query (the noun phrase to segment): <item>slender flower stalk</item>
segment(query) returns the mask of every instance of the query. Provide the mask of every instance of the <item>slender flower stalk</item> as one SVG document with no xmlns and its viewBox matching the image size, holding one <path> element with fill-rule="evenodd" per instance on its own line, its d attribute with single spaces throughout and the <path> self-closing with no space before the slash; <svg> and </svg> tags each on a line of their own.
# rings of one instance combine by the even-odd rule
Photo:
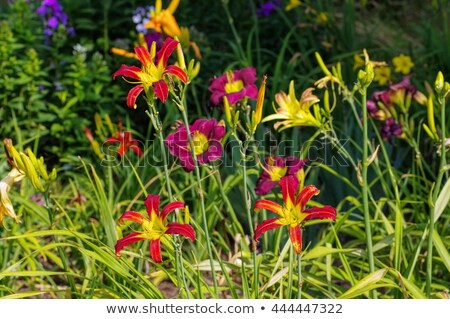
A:
<svg viewBox="0 0 450 319">
<path fill-rule="evenodd" d="M 299 254 L 297 255 L 298 271 L 297 275 L 298 277 L 298 288 L 297 299 L 301 299 L 302 286 L 303 282 L 301 266 L 301 254 Z"/>
<path fill-rule="evenodd" d="M 369 272 L 372 273 L 375 271 L 374 258 L 371 226 L 369 206 L 369 190 L 367 174 L 368 168 L 368 139 L 368 114 L 366 105 L 367 101 L 367 87 L 364 86 L 361 90 L 362 99 L 363 119 L 363 139 L 362 170 L 362 182 L 363 208 L 366 238 L 367 251 L 369 266 Z M 372 291 L 372 297 L 376 299 L 376 291 Z"/>
<path fill-rule="evenodd" d="M 250 204 L 251 200 L 249 195 L 247 176 L 246 156 L 247 148 L 245 145 L 241 145 L 241 157 L 243 160 L 243 172 L 244 200 L 246 210 L 247 214 L 248 224 L 251 238 L 255 237 L 254 236 L 253 220 L 251 212 L 251 206 Z M 253 290 L 254 294 L 254 298 L 258 298 L 259 286 L 259 271 L 257 261 L 256 242 L 252 242 L 252 252 L 254 272 Z"/>
<path fill-rule="evenodd" d="M 445 173 L 444 168 L 446 164 L 446 128 L 445 105 L 445 96 L 447 92 L 439 84 L 439 82 L 444 83 L 442 73 L 439 72 L 436 82 L 436 88 L 438 95 L 438 103 L 440 107 L 441 115 L 440 121 L 441 120 L 440 161 L 439 170 L 432 195 L 432 205 L 430 209 L 430 218 L 427 253 L 426 270 L 426 293 L 428 298 L 431 298 L 431 293 L 433 257 L 433 234 L 435 227 L 435 207 L 436 201 L 440 193 L 442 181 Z"/>
<path fill-rule="evenodd" d="M 198 190 L 198 194 L 201 206 L 202 217 L 203 225 L 204 225 L 205 239 L 209 257 L 214 289 L 216 296 L 218 295 L 218 286 L 217 279 L 215 273 L 215 269 L 212 251 L 211 242 L 206 214 L 206 209 L 204 199 L 204 195 L 197 156 L 193 151 L 192 156 L 194 163 L 194 168 L 195 174 L 197 181 Z M 189 142 L 190 149 L 194 151 L 195 147 L 191 134 L 185 105 L 184 94 L 182 100 L 182 108 L 180 108 L 181 111 Z"/>
<path fill-rule="evenodd" d="M 183 120 L 188 141 L 189 150 L 193 150 L 191 153 L 192 157 L 195 175 L 197 182 L 198 192 L 198 196 L 200 203 L 202 216 L 202 220 L 204 229 L 205 237 L 206 244 L 209 257 L 215 296 L 218 296 L 218 286 L 217 279 L 215 275 L 215 269 L 213 255 L 211 245 L 211 240 L 209 232 L 207 219 L 206 212 L 206 208 L 204 199 L 204 195 L 198 159 L 197 158 L 197 153 L 199 153 L 194 150 L 198 149 L 198 145 L 194 144 L 193 136 L 192 136 L 187 113 L 187 107 L 185 97 L 185 92 L 186 88 L 182 88 L 178 96 L 174 96 L 174 101 L 180 111 L 182 115 Z"/>
<path fill-rule="evenodd" d="M 173 197 L 171 188 L 170 183 L 170 176 L 168 168 L 168 163 L 166 149 L 164 145 L 164 138 L 162 130 L 162 125 L 159 119 L 159 117 L 154 105 L 150 103 L 149 104 L 150 111 L 147 110 L 146 113 L 149 117 L 155 129 L 158 133 L 158 136 L 160 140 L 160 148 L 161 154 L 163 161 L 163 165 L 166 183 L 166 188 L 169 196 L 169 200 L 172 201 Z"/>
</svg>

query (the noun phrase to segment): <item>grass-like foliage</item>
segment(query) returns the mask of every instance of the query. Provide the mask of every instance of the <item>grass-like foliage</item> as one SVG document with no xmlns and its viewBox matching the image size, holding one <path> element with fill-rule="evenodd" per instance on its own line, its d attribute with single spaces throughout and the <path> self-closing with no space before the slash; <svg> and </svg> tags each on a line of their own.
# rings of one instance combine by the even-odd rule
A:
<svg viewBox="0 0 450 319">
<path fill-rule="evenodd" d="M 449 298 L 450 266 L 450 156 L 449 112 L 450 78 L 450 4 L 445 0 L 420 3 L 404 1 L 237 1 L 101 1 L 101 6 L 91 1 L 15 0 L 0 3 L 0 134 L 5 148 L 0 154 L 0 298 Z"/>
</svg>

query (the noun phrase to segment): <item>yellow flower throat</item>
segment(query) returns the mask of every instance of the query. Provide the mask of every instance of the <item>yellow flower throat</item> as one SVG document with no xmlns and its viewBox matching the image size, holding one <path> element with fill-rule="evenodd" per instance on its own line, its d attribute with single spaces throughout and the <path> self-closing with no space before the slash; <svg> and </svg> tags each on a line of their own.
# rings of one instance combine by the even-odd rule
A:
<svg viewBox="0 0 450 319">
<path fill-rule="evenodd" d="M 205 134 L 197 130 L 193 132 L 192 137 L 192 141 L 195 155 L 199 155 L 207 151 L 209 147 L 209 143 L 208 139 Z M 188 146 L 188 149 L 191 150 L 190 146 Z"/>
</svg>

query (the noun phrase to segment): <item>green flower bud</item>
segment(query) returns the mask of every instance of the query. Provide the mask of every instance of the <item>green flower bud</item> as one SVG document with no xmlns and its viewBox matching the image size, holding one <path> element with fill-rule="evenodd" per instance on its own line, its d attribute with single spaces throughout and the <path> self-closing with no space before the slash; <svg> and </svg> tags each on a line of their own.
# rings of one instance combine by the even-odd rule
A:
<svg viewBox="0 0 450 319">
<path fill-rule="evenodd" d="M 444 88 L 444 79 L 443 75 L 441 71 L 439 71 L 436 78 L 435 83 L 435 89 L 438 94 L 442 94 L 442 92 Z"/>
</svg>

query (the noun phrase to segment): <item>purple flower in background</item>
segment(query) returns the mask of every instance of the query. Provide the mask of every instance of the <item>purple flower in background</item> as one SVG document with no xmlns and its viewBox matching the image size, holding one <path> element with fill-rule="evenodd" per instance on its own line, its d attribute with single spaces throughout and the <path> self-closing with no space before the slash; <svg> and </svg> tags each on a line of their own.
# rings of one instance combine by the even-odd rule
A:
<svg viewBox="0 0 450 319">
<path fill-rule="evenodd" d="M 370 117 L 375 118 L 373 119 L 384 120 L 386 117 L 386 115 L 384 111 L 379 109 L 376 102 L 372 100 L 367 100 L 366 106 L 369 113 Z"/>
<path fill-rule="evenodd" d="M 153 30 L 148 30 L 146 34 L 145 33 L 144 38 L 148 48 L 151 48 L 153 42 L 156 42 L 156 49 L 158 52 L 161 48 L 164 40 L 165 40 L 162 33 L 157 32 Z"/>
<path fill-rule="evenodd" d="M 277 0 L 273 1 L 269 1 L 263 4 L 256 10 L 256 14 L 260 16 L 266 17 L 270 15 L 272 12 L 273 11 L 281 5 L 281 0 Z"/>
<path fill-rule="evenodd" d="M 56 29 L 61 25 L 67 27 L 68 18 L 66 14 L 61 6 L 57 0 L 43 0 L 40 7 L 36 9 L 36 14 L 40 15 L 44 23 L 44 34 L 47 38 L 51 37 Z M 66 30 L 69 35 L 74 35 L 74 30 L 71 26 Z"/>
<path fill-rule="evenodd" d="M 40 206 L 44 206 L 45 202 L 44 204 L 43 194 L 41 193 L 37 193 L 39 194 L 33 194 L 30 198 L 30 200 L 34 202 L 38 205 Z"/>
<path fill-rule="evenodd" d="M 57 91 L 62 91 L 64 89 L 61 83 L 55 82 L 54 85 L 54 89 Z"/>
<path fill-rule="evenodd" d="M 133 21 L 136 25 L 136 31 L 140 33 L 147 34 L 148 30 L 145 26 L 150 20 L 151 16 L 150 17 L 150 12 L 154 10 L 154 6 L 146 6 L 145 8 L 143 7 L 137 7 L 134 12 L 133 15 L 132 19 Z"/>
<path fill-rule="evenodd" d="M 386 119 L 384 127 L 382 129 L 381 134 L 383 138 L 384 139 L 391 140 L 395 136 L 400 137 L 404 133 L 400 124 L 395 122 L 395 119 L 392 117 Z"/>
<path fill-rule="evenodd" d="M 391 102 L 390 94 L 389 90 L 385 90 L 383 91 L 377 91 L 373 93 L 373 99 L 375 103 L 380 102 L 381 102 L 386 106 L 391 106 L 392 103 Z"/>
<path fill-rule="evenodd" d="M 57 18 L 53 16 L 54 17 L 50 17 L 47 22 L 47 27 L 51 28 L 52 29 L 56 29 L 58 27 L 59 23 Z"/>
</svg>

